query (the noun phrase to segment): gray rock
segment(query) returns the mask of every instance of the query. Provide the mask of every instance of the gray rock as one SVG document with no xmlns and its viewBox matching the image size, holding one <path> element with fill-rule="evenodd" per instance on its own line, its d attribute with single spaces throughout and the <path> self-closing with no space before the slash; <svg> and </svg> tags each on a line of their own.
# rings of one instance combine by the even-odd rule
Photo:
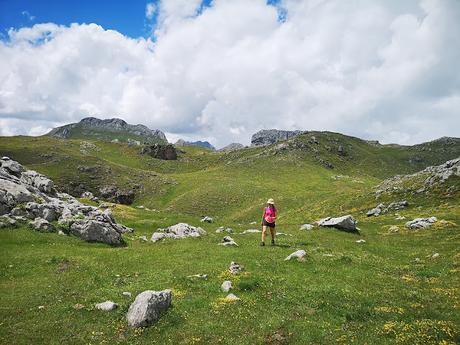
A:
<svg viewBox="0 0 460 345">
<path fill-rule="evenodd" d="M 236 275 L 240 273 L 244 270 L 244 267 L 237 263 L 232 261 L 230 264 L 229 268 L 229 272 L 232 274 Z"/>
<path fill-rule="evenodd" d="M 437 220 L 437 218 L 435 217 L 432 217 L 428 218 L 417 218 L 413 220 L 406 223 L 405 226 L 410 229 L 414 229 L 425 228 L 432 226 Z"/>
<path fill-rule="evenodd" d="M 227 293 L 231 288 L 232 290 L 232 282 L 230 281 L 224 281 L 221 286 L 221 289 L 222 291 Z"/>
<path fill-rule="evenodd" d="M 131 297 L 132 294 L 129 292 L 125 292 L 127 291 L 123 292 L 122 291 L 122 295 L 126 297 Z"/>
<path fill-rule="evenodd" d="M 43 232 L 53 232 L 56 230 L 55 229 L 54 225 L 50 223 L 46 220 L 42 218 L 37 218 L 31 222 L 30 223 L 30 224 L 35 230 Z"/>
<path fill-rule="evenodd" d="M 171 290 L 155 291 L 148 290 L 139 294 L 129 308 L 127 316 L 128 325 L 132 327 L 146 327 L 151 325 L 158 320 L 163 313 L 170 307 L 172 298 L 171 294 Z"/>
<path fill-rule="evenodd" d="M 31 170 L 26 170 L 28 171 L 24 171 L 21 175 L 21 181 L 30 186 L 36 187 L 39 191 L 46 193 L 50 193 L 49 194 L 53 192 L 54 185 L 53 181 L 52 181 L 45 176 Z"/>
<path fill-rule="evenodd" d="M 228 294 L 225 298 L 227 301 L 231 301 L 231 302 L 240 300 L 240 298 L 239 298 L 235 295 L 232 293 Z"/>
<path fill-rule="evenodd" d="M 213 223 L 213 218 L 208 216 L 204 216 L 200 221 L 202 222 Z"/>
<path fill-rule="evenodd" d="M 23 166 L 17 162 L 13 160 L 8 157 L 2 157 L 0 160 L 0 167 L 7 170 L 9 173 L 17 177 L 19 177 L 25 170 Z"/>
<path fill-rule="evenodd" d="M 218 230 L 217 228 L 215 232 L 218 233 L 224 233 L 222 232 L 232 233 L 234 232 L 232 228 L 225 228 L 222 226 L 218 228 Z"/>
<path fill-rule="evenodd" d="M 329 217 L 322 219 L 321 220 L 317 222 L 319 226 L 328 227 L 333 227 L 341 230 L 350 231 L 357 231 L 357 226 L 356 228 L 357 221 L 350 215 L 340 216 L 342 217 L 333 218 Z"/>
<path fill-rule="evenodd" d="M 140 236 L 139 239 L 141 242 L 147 242 L 148 240 L 146 236 L 144 235 L 145 236 Z"/>
<path fill-rule="evenodd" d="M 166 234 L 162 232 L 154 232 L 152 235 L 151 240 L 152 242 L 156 242 L 160 240 L 165 238 L 166 236 Z"/>
<path fill-rule="evenodd" d="M 100 187 L 99 193 L 100 191 L 100 197 L 104 199 L 105 200 L 116 203 L 129 205 L 133 203 L 135 197 L 135 193 L 131 190 L 123 190 L 113 185 L 109 185 L 111 186 L 105 186 L 101 188 Z"/>
<path fill-rule="evenodd" d="M 383 203 L 381 203 L 374 208 L 368 211 L 367 212 L 366 214 L 368 217 L 373 216 L 379 216 L 382 211 L 384 210 L 385 206 Z"/>
<path fill-rule="evenodd" d="M 266 145 L 273 144 L 279 141 L 286 140 L 301 134 L 305 132 L 301 131 L 291 131 L 271 129 L 269 130 L 261 130 L 251 136 L 251 146 L 261 146 Z"/>
<path fill-rule="evenodd" d="M 391 226 L 390 227 L 388 230 L 390 233 L 396 233 L 400 231 L 398 230 L 400 230 L 398 226 L 393 226 L 395 225 Z"/>
<path fill-rule="evenodd" d="M 301 224 L 300 230 L 311 230 L 315 227 L 311 224 L 303 224 L 302 226 Z"/>
<path fill-rule="evenodd" d="M 241 233 L 244 234 L 256 233 L 260 233 L 263 231 L 256 229 L 249 229 L 245 230 Z"/>
<path fill-rule="evenodd" d="M 106 302 L 99 303 L 95 305 L 95 308 L 99 310 L 106 311 L 110 311 L 115 310 L 118 306 L 119 305 L 111 301 L 104 301 Z"/>
<path fill-rule="evenodd" d="M 243 145 L 239 143 L 232 143 L 218 150 L 220 152 L 229 152 L 237 150 L 244 148 L 244 145 Z"/>
<path fill-rule="evenodd" d="M 306 251 L 304 250 L 298 250 L 292 253 L 283 260 L 288 261 L 292 259 L 293 258 L 297 258 L 298 261 L 303 261 L 306 255 Z"/>
<path fill-rule="evenodd" d="M 90 200 L 93 201 L 98 201 L 98 198 L 94 196 L 92 192 L 86 191 L 82 193 L 81 198 L 85 198 Z"/>
<path fill-rule="evenodd" d="M 226 246 L 238 246 L 238 244 L 229 236 L 225 236 L 222 241 L 219 245 Z"/>
<path fill-rule="evenodd" d="M 120 233 L 109 223 L 104 222 L 90 219 L 85 219 L 81 220 L 76 220 L 70 227 L 70 233 L 86 241 L 91 242 L 100 242 L 112 245 L 119 245 L 124 243 Z"/>
<path fill-rule="evenodd" d="M 164 233 L 164 237 L 178 239 L 189 237 L 199 237 L 207 234 L 205 230 L 199 227 L 194 227 L 185 223 L 178 223 L 178 224 L 162 229 L 157 229 L 157 232 Z M 160 235 L 154 235 L 157 237 Z M 152 239 L 153 241 L 153 234 Z"/>
<path fill-rule="evenodd" d="M 157 159 L 166 160 L 176 160 L 177 158 L 177 152 L 175 147 L 171 144 L 154 144 L 152 145 L 146 146 L 142 148 L 141 153 L 141 154 L 145 154 Z"/>
</svg>

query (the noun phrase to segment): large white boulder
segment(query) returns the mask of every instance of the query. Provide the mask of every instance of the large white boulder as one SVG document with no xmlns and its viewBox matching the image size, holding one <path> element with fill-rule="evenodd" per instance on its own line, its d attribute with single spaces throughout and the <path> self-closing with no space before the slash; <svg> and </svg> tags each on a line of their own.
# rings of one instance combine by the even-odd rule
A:
<svg viewBox="0 0 460 345">
<path fill-rule="evenodd" d="M 130 305 L 127 316 L 128 325 L 132 327 L 143 327 L 150 326 L 159 319 L 162 313 L 163 313 L 170 307 L 172 298 L 171 290 L 167 289 L 159 292 L 150 290 L 145 291 L 136 296 L 135 301 Z"/>
</svg>

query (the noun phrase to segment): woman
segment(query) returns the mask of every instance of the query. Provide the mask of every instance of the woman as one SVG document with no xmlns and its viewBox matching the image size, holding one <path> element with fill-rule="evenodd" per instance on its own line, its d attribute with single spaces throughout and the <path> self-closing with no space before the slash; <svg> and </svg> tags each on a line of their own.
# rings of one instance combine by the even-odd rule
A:
<svg viewBox="0 0 460 345">
<path fill-rule="evenodd" d="M 267 227 L 271 228 L 270 229 L 271 237 L 271 244 L 275 246 L 275 220 L 276 222 L 277 213 L 276 208 L 274 204 L 274 200 L 270 198 L 267 202 L 267 207 L 264 208 L 264 211 L 262 219 L 262 224 L 263 228 L 262 233 L 262 239 L 261 246 L 265 246 L 265 240 Z"/>
</svg>

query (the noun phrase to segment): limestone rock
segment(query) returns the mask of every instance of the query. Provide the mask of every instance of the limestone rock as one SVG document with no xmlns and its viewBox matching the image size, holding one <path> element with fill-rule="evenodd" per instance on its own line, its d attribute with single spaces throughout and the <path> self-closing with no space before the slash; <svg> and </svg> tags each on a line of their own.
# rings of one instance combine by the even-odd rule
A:
<svg viewBox="0 0 460 345">
<path fill-rule="evenodd" d="M 42 218 L 37 218 L 31 222 L 30 223 L 30 224 L 35 230 L 43 232 L 53 232 L 55 231 L 55 227 L 50 223 L 46 220 Z"/>
<path fill-rule="evenodd" d="M 232 289 L 232 282 L 230 281 L 224 281 L 221 286 L 221 290 L 224 292 L 229 292 L 230 289 Z"/>
<path fill-rule="evenodd" d="M 319 226 L 328 227 L 333 227 L 341 230 L 350 231 L 357 231 L 357 226 L 356 228 L 357 221 L 350 215 L 347 215 L 335 218 L 329 217 L 322 219 L 321 220 L 317 222 Z"/>
<path fill-rule="evenodd" d="M 118 306 L 117 304 L 111 301 L 104 301 L 106 302 L 99 303 L 95 305 L 95 308 L 99 310 L 106 311 L 110 311 L 115 310 Z"/>
<path fill-rule="evenodd" d="M 414 229 L 425 228 L 429 227 L 434 224 L 437 220 L 437 218 L 435 217 L 431 217 L 429 218 L 417 218 L 413 220 L 406 223 L 405 226 L 410 229 Z"/>
<path fill-rule="evenodd" d="M 244 267 L 237 263 L 232 261 L 230 264 L 229 268 L 229 272 L 232 274 L 236 275 L 240 273 L 244 270 Z"/>
<path fill-rule="evenodd" d="M 157 291 L 148 290 L 137 295 L 135 301 L 130 305 L 127 316 L 128 325 L 132 327 L 144 327 L 149 326 L 156 322 L 165 311 L 170 307 L 172 298 L 171 290 L 165 290 L 157 292 Z"/>
<path fill-rule="evenodd" d="M 304 250 L 297 250 L 285 258 L 285 261 L 288 261 L 292 259 L 293 258 L 297 258 L 298 261 L 303 261 L 306 255 L 306 251 Z"/>
<path fill-rule="evenodd" d="M 157 159 L 168 160 L 176 160 L 177 158 L 177 152 L 175 147 L 171 144 L 154 144 L 152 145 L 146 146 L 141 150 L 141 154 L 146 154 L 152 157 Z"/>
<path fill-rule="evenodd" d="M 299 230 L 312 230 L 314 227 L 314 225 L 310 224 L 305 224 L 301 225 L 301 226 Z"/>
<path fill-rule="evenodd" d="M 158 229 L 152 236 L 152 241 L 156 241 L 160 239 L 165 237 L 169 238 L 178 239 L 189 237 L 199 237 L 207 234 L 205 230 L 199 227 L 195 227 L 184 223 L 179 223 L 163 229 Z M 158 235 L 158 233 L 163 233 L 165 236 Z"/>
</svg>

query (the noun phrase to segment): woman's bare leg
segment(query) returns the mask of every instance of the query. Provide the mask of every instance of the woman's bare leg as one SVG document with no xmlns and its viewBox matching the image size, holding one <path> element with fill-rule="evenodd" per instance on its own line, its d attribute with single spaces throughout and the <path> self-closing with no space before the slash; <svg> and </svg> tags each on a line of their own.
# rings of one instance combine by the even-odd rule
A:
<svg viewBox="0 0 460 345">
<path fill-rule="evenodd" d="M 262 239 L 261 237 L 262 242 L 265 242 L 266 234 L 267 226 L 264 225 L 262 228 Z"/>
<path fill-rule="evenodd" d="M 275 228 L 270 228 L 271 237 L 272 239 L 272 243 L 276 242 L 275 241 L 275 238 L 276 232 Z"/>
</svg>

